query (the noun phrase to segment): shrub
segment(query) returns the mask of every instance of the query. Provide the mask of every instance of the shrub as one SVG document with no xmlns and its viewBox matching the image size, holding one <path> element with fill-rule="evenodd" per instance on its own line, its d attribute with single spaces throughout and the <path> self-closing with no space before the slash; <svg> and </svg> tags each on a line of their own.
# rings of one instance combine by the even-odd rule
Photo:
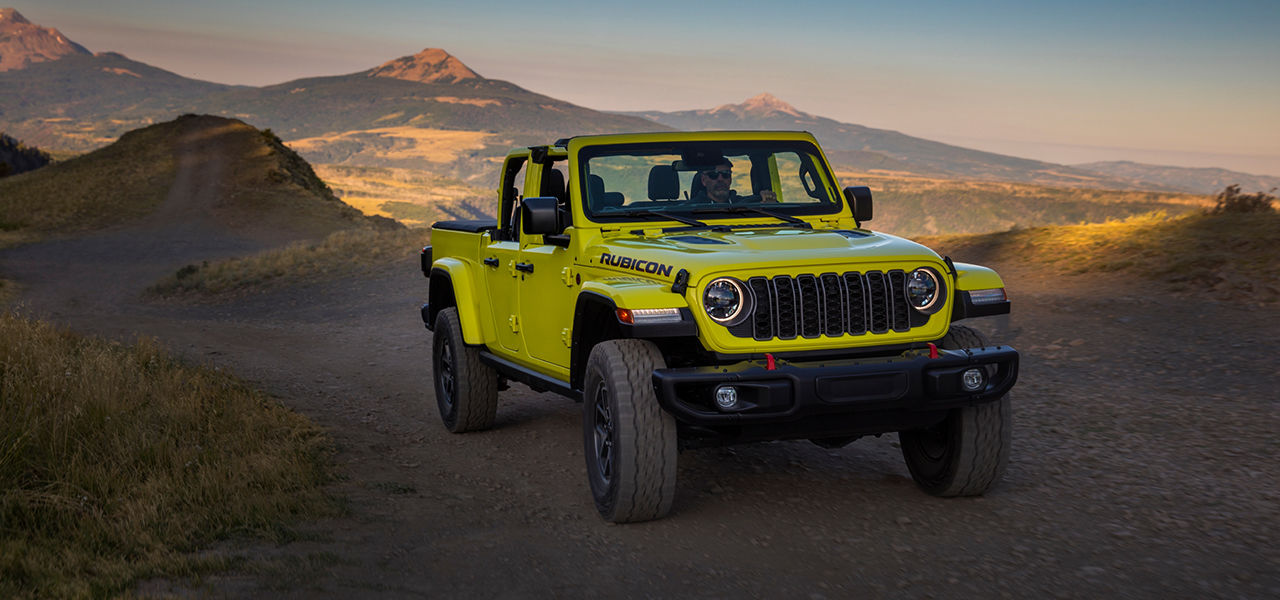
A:
<svg viewBox="0 0 1280 600">
<path fill-rule="evenodd" d="M 1241 194 L 1239 185 L 1229 185 L 1215 197 L 1216 203 L 1214 207 L 1208 210 L 1209 214 L 1246 213 L 1260 213 L 1271 212 L 1273 208 L 1272 204 L 1277 198 L 1270 193 L 1258 192 L 1251 194 Z M 1269 192 L 1276 192 L 1275 187 Z"/>
</svg>

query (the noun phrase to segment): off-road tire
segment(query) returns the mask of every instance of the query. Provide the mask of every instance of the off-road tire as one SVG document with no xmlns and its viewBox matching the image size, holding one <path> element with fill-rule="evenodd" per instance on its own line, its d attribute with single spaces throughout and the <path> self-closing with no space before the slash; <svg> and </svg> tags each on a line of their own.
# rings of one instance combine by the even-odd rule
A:
<svg viewBox="0 0 1280 600">
<path fill-rule="evenodd" d="M 943 421 L 927 429 L 899 432 L 899 441 L 904 458 L 916 484 L 929 494 L 946 497 L 981 495 L 990 489 L 1002 476 L 1007 466 L 1011 447 L 1012 418 L 1009 396 L 1005 395 L 998 400 L 974 406 L 953 409 Z M 983 334 L 965 326 L 953 325 L 938 346 L 948 349 L 981 347 L 989 345 Z"/>
<path fill-rule="evenodd" d="M 488 429 L 494 422 L 497 405 L 497 373 L 481 361 L 479 351 L 466 345 L 462 337 L 462 330 L 456 308 L 450 307 L 439 312 L 435 320 L 433 344 L 433 375 L 436 403 L 443 423 L 450 432 L 458 433 Z"/>
<path fill-rule="evenodd" d="M 665 361 L 655 345 L 645 340 L 623 339 L 602 342 L 593 348 L 587 362 L 584 381 L 583 424 L 584 450 L 590 487 L 596 507 L 603 518 L 614 523 L 637 522 L 661 518 L 669 512 L 673 503 L 677 476 L 677 431 L 674 419 L 659 406 L 652 379 L 652 371 L 665 367 Z"/>
</svg>

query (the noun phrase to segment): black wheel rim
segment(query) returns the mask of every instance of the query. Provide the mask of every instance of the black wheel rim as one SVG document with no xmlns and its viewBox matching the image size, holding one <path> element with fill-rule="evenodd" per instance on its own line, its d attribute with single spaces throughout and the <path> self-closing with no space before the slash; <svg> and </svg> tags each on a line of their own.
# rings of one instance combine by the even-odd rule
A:
<svg viewBox="0 0 1280 600">
<path fill-rule="evenodd" d="M 916 446 L 920 453 L 931 462 L 936 463 L 943 461 L 947 456 L 949 449 L 947 442 L 949 436 L 942 426 L 939 426 L 918 432 L 916 440 Z"/>
<path fill-rule="evenodd" d="M 926 481 L 933 482 L 938 481 L 948 473 L 948 465 L 952 462 L 954 449 L 951 443 L 953 422 L 951 416 L 933 427 L 912 432 L 909 442 L 914 454 L 917 458 L 915 466 L 916 475 Z"/>
<path fill-rule="evenodd" d="M 455 394 L 455 379 L 454 356 L 450 345 L 446 342 L 442 346 L 437 374 L 440 388 L 440 399 L 446 413 L 452 412 Z"/>
<path fill-rule="evenodd" d="M 602 384 L 595 395 L 592 426 L 594 454 L 597 474 L 606 486 L 610 483 L 614 472 L 613 468 L 614 456 L 613 450 L 614 440 L 614 427 L 609 402 L 608 389 Z"/>
</svg>

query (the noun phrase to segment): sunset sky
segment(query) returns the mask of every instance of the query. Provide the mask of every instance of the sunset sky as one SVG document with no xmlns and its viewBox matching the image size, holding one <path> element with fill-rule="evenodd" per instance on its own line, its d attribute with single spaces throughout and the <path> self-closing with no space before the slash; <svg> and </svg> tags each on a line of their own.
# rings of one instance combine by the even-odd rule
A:
<svg viewBox="0 0 1280 600">
<path fill-rule="evenodd" d="M 352 73 L 428 47 L 444 48 L 483 76 L 506 80 L 540 93 L 601 110 L 682 110 L 736 103 L 765 91 L 815 115 L 990 151 L 1064 163 L 1111 160 L 1222 168 L 1280 176 L 1280 1 L 1158 2 L 937 2 L 717 1 L 581 2 L 482 2 L 279 0 L 111 0 L 40 0 L 12 6 L 34 23 L 55 28 L 93 51 L 114 51 L 185 76 L 225 83 L 264 85 L 304 77 Z"/>
</svg>

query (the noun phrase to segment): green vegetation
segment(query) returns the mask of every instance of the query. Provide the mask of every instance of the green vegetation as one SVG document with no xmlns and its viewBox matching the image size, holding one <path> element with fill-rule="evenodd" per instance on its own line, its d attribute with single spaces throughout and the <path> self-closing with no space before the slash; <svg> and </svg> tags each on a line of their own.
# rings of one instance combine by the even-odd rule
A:
<svg viewBox="0 0 1280 600">
<path fill-rule="evenodd" d="M 1215 197 L 1215 205 L 1209 210 L 1209 214 L 1240 213 L 1267 213 L 1272 212 L 1276 197 L 1268 193 L 1259 192 L 1252 194 L 1241 194 L 1239 185 L 1230 185 Z"/>
<path fill-rule="evenodd" d="M 49 164 L 52 160 L 49 154 L 37 148 L 29 146 L 18 140 L 0 132 L 0 178 L 34 170 Z"/>
<path fill-rule="evenodd" d="M 289 521 L 337 513 L 337 505 L 322 492 L 330 443 L 315 425 L 234 379 L 212 369 L 186 366 L 170 358 L 150 339 L 127 346 L 78 336 L 7 313 L 0 315 L 0 503 L 0 596 L 100 597 L 122 593 L 143 578 L 196 576 L 233 567 L 233 559 L 195 554 L 215 540 L 249 535 L 274 540 L 290 539 Z"/>
<path fill-rule="evenodd" d="M 246 257 L 186 266 L 150 288 L 149 292 L 161 296 L 229 294 L 252 288 L 279 286 L 350 276 L 369 269 L 407 259 L 416 255 L 417 250 L 428 243 L 429 233 L 423 230 L 400 229 L 391 231 L 349 230 L 335 232 L 317 244 L 298 243 Z"/>
<path fill-rule="evenodd" d="M 1259 302 L 1280 301 L 1280 212 L 1210 214 L 1199 212 L 1172 218 L 1157 212 L 1110 222 L 1084 225 L 1037 228 L 983 235 L 944 237 L 920 240 L 941 252 L 971 262 L 1047 266 L 1061 273 L 1124 272 L 1168 283 L 1174 290 L 1210 292 L 1222 298 Z"/>
</svg>

